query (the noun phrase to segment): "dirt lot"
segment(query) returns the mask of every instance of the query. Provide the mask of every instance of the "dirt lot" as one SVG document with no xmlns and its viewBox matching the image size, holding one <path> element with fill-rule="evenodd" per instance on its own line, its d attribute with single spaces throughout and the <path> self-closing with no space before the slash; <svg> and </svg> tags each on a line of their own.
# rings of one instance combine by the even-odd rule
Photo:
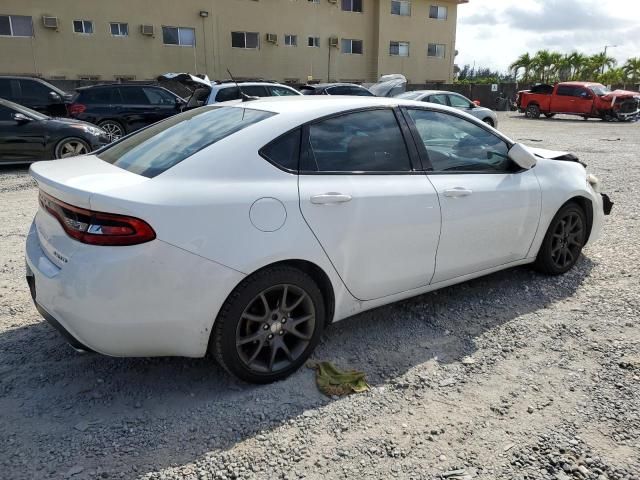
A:
<svg viewBox="0 0 640 480">
<path fill-rule="evenodd" d="M 501 129 L 516 140 L 542 147 L 575 151 L 603 181 L 616 204 L 601 241 L 588 249 L 576 268 L 564 277 L 549 278 L 520 267 L 351 318 L 329 329 L 314 358 L 367 371 L 372 391 L 340 399 L 325 398 L 316 390 L 312 371 L 305 368 L 284 382 L 261 387 L 236 383 L 208 359 L 119 359 L 74 353 L 33 308 L 24 279 L 23 243 L 36 206 L 36 190 L 24 169 L 0 169 L 0 479 L 74 478 L 217 479 L 231 478 L 290 479 L 384 478 L 573 479 L 640 479 L 640 254 L 640 125 L 564 119 L 529 121 L 510 113 L 501 115 Z"/>
</svg>

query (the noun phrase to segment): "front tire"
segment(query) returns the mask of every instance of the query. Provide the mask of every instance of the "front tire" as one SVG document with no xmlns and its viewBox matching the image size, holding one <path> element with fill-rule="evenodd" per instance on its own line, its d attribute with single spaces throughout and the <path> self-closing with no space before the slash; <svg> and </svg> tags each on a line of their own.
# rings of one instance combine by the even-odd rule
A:
<svg viewBox="0 0 640 480">
<path fill-rule="evenodd" d="M 317 284 L 310 276 L 298 269 L 287 266 L 276 266 L 258 272 L 245 279 L 229 296 L 220 311 L 214 325 L 209 348 L 220 365 L 233 375 L 246 382 L 262 384 L 284 379 L 299 368 L 312 353 L 320 339 L 326 319 L 323 295 Z"/>
<path fill-rule="evenodd" d="M 531 105 L 528 105 L 525 111 L 525 116 L 528 118 L 534 119 L 538 119 L 540 117 L 541 113 L 539 106 L 534 104 L 529 104 Z"/>
<path fill-rule="evenodd" d="M 75 137 L 69 137 L 61 140 L 56 146 L 54 154 L 56 159 L 67 158 L 80 155 L 85 155 L 90 153 L 91 149 L 88 143 L 82 139 Z"/>
<path fill-rule="evenodd" d="M 120 138 L 125 135 L 125 131 L 123 126 L 119 122 L 112 120 L 106 120 L 98 123 L 97 127 L 99 127 L 105 131 L 110 142 L 116 141 Z"/>
<path fill-rule="evenodd" d="M 584 211 L 578 204 L 571 202 L 562 207 L 553 218 L 545 236 L 534 265 L 541 272 L 551 275 L 559 275 L 565 273 L 575 265 L 581 253 L 587 238 L 587 219 Z"/>
</svg>

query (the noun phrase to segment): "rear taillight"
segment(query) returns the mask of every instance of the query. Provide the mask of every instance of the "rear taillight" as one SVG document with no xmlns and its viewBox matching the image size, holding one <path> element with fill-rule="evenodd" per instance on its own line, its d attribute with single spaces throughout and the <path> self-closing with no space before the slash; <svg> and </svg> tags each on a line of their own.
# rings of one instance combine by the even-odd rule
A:
<svg viewBox="0 0 640 480">
<path fill-rule="evenodd" d="M 123 215 L 92 211 L 67 204 L 41 191 L 39 195 L 39 202 L 42 208 L 55 217 L 68 235 L 78 241 L 86 244 L 106 246 L 123 246 L 141 244 L 152 240 L 156 238 L 155 232 L 150 225 L 140 219 Z"/>
<path fill-rule="evenodd" d="M 74 103 L 69 106 L 68 107 L 68 111 L 69 115 L 77 115 L 83 113 L 86 109 L 86 105 L 78 103 Z"/>
</svg>

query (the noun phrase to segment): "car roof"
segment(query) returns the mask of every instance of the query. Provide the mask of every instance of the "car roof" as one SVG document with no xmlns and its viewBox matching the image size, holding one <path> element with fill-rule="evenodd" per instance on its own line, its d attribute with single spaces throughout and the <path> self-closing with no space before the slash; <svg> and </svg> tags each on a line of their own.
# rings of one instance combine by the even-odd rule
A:
<svg viewBox="0 0 640 480">
<path fill-rule="evenodd" d="M 76 91 L 80 91 L 85 90 L 98 88 L 119 87 L 153 87 L 162 88 L 166 90 L 163 86 L 150 82 L 151 83 L 104 83 L 84 86 L 76 88 Z"/>
<path fill-rule="evenodd" d="M 275 82 L 248 81 L 249 82 L 237 82 L 238 85 L 245 86 L 281 86 L 294 89 L 289 85 L 283 84 Z M 234 82 L 223 82 L 216 84 L 212 84 L 212 89 L 223 87 L 232 87 L 237 84 Z"/>
<path fill-rule="evenodd" d="M 463 96 L 465 96 L 457 92 L 438 90 L 411 90 L 413 91 L 408 91 L 403 93 L 416 93 L 428 95 L 435 94 L 455 94 Z"/>
<path fill-rule="evenodd" d="M 300 88 L 309 89 L 318 89 L 336 86 L 354 86 L 367 89 L 361 85 L 355 84 L 356 83 L 340 82 L 335 82 L 333 83 L 328 83 L 308 84 L 303 86 Z"/>
<path fill-rule="evenodd" d="M 601 83 L 595 82 L 585 82 L 574 81 L 570 82 L 562 82 L 558 85 L 576 86 L 586 87 L 594 85 L 602 85 Z"/>
</svg>

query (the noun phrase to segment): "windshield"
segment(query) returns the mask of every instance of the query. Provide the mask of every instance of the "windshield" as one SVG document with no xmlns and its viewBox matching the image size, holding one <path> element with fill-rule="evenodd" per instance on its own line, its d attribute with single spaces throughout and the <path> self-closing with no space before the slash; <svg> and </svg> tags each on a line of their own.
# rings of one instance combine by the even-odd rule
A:
<svg viewBox="0 0 640 480">
<path fill-rule="evenodd" d="M 253 124 L 275 115 L 275 113 L 236 107 L 200 107 L 172 117 L 142 130 L 98 152 L 97 157 L 107 162 L 134 173 L 152 178 L 167 170 L 199 151 Z"/>
<path fill-rule="evenodd" d="M 11 109 L 16 111 L 17 113 L 21 113 L 36 120 L 44 120 L 49 118 L 48 116 L 36 111 L 13 102 L 3 100 L 0 104 L 2 104 Z"/>
<path fill-rule="evenodd" d="M 598 96 L 602 96 L 611 93 L 611 90 L 606 87 L 602 85 L 591 85 L 590 87 L 594 94 Z"/>
<path fill-rule="evenodd" d="M 421 95 L 422 97 L 422 92 L 414 91 L 410 92 L 406 92 L 395 96 L 395 98 L 405 99 L 410 100 L 417 100 Z"/>
</svg>

